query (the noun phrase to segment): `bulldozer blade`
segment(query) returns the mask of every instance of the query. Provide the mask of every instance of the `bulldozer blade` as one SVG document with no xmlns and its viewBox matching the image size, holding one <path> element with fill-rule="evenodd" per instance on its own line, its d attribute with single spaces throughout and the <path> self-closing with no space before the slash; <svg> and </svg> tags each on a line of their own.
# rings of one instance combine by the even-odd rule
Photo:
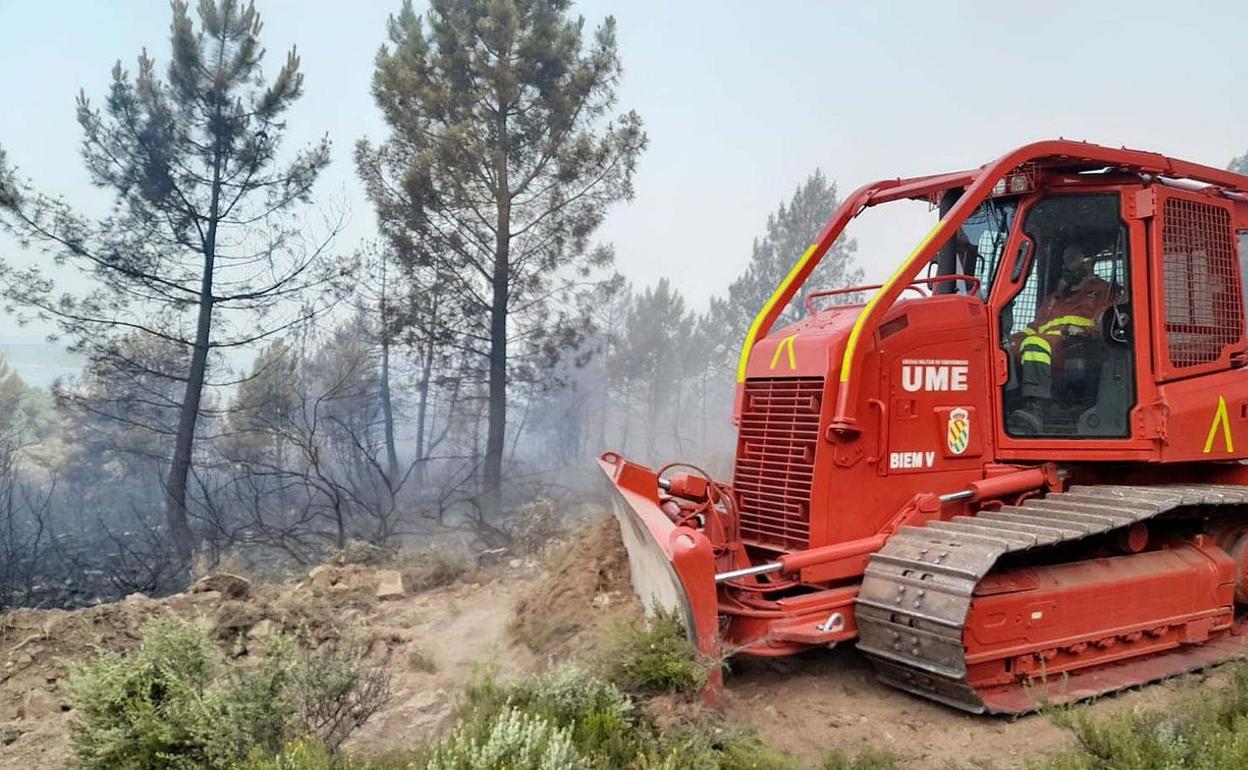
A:
<svg viewBox="0 0 1248 770">
<path fill-rule="evenodd" d="M 632 587 L 649 615 L 660 608 L 681 618 L 691 640 L 702 654 L 712 656 L 718 655 L 717 593 L 714 578 L 716 565 L 712 545 L 702 533 L 690 528 L 674 524 L 660 508 L 658 477 L 654 470 L 629 462 L 612 451 L 599 457 L 599 465 L 614 488 L 613 508 L 628 555 Z"/>
</svg>

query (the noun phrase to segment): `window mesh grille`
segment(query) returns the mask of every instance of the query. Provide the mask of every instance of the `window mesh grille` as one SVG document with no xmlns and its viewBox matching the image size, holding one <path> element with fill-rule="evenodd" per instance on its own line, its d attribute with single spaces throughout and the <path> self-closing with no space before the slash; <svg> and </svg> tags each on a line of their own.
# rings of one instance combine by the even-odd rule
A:
<svg viewBox="0 0 1248 770">
<path fill-rule="evenodd" d="M 1020 333 L 1032 325 L 1038 312 L 1038 296 L 1037 280 L 1035 276 L 1037 260 L 1033 259 L 1029 274 L 1023 289 L 1013 298 L 1011 306 L 1013 310 L 1011 335 Z"/>
<path fill-rule="evenodd" d="M 1241 335 L 1243 308 L 1239 285 L 1239 269 L 1229 211 L 1218 206 L 1177 198 L 1168 198 L 1165 203 L 1162 229 L 1164 297 L 1168 355 L 1172 368 L 1181 369 L 1218 361 L 1227 346 L 1239 340 Z"/>
</svg>

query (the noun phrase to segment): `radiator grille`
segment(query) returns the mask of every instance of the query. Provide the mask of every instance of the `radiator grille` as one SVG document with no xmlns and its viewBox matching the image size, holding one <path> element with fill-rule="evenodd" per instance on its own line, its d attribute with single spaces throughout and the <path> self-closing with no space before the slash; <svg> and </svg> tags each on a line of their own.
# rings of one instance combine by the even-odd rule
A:
<svg viewBox="0 0 1248 770">
<path fill-rule="evenodd" d="M 799 549 L 809 547 L 809 508 L 814 468 L 814 456 L 819 437 L 820 408 L 823 391 L 823 378 L 788 378 L 784 379 L 754 379 L 746 381 L 733 486 L 739 497 L 741 536 L 743 540 L 789 549 Z"/>
<path fill-rule="evenodd" d="M 1165 317 L 1168 356 L 1173 367 L 1179 369 L 1213 362 L 1219 359 L 1227 346 L 1239 340 L 1242 326 L 1243 302 L 1239 285 L 1239 271 L 1229 211 L 1218 206 L 1171 197 L 1165 202 L 1163 225 L 1163 262 Z"/>
</svg>

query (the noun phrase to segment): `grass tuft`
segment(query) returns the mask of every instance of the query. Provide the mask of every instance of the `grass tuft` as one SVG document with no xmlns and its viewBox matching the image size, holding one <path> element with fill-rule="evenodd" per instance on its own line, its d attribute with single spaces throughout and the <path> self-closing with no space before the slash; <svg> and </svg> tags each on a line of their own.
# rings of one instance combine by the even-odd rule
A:
<svg viewBox="0 0 1248 770">
<path fill-rule="evenodd" d="M 898 770 L 902 767 L 900 757 L 890 752 L 870 747 L 866 747 L 852 754 L 842 749 L 833 750 L 825 758 L 822 766 L 824 770 Z"/>
</svg>

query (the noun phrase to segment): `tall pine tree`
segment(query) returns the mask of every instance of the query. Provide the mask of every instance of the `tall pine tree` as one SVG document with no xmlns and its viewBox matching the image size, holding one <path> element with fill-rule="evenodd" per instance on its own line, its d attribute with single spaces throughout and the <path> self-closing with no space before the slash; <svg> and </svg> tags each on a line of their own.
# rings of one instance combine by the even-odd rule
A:
<svg viewBox="0 0 1248 770">
<path fill-rule="evenodd" d="M 356 161 L 385 231 L 401 254 L 417 264 L 438 264 L 462 310 L 445 315 L 462 323 L 458 337 L 484 360 L 488 383 L 487 437 L 482 476 L 482 508 L 488 517 L 500 510 L 502 466 L 507 436 L 507 387 L 515 350 L 543 350 L 542 338 L 560 339 L 573 311 L 567 299 L 574 287 L 611 261 L 610 250 L 592 248 L 590 240 L 611 203 L 631 197 L 634 168 L 646 140 L 636 113 L 614 114 L 620 68 L 614 19 L 608 18 L 585 44 L 583 19 L 571 17 L 569 0 L 432 0 L 426 26 L 407 1 L 388 25 L 389 41 L 378 54 L 372 90 L 390 128 L 390 137 L 378 147 L 361 141 Z"/>
<path fill-rule="evenodd" d="M 195 542 L 188 515 L 187 487 L 211 355 L 220 349 L 249 345 L 289 327 L 308 312 L 291 301 L 308 289 L 326 287 L 335 275 L 322 254 L 328 240 L 311 244 L 301 235 L 307 224 L 293 215 L 330 159 L 326 139 L 283 161 L 278 156 L 289 110 L 303 92 L 298 57 L 293 48 L 271 84 L 264 86 L 261 69 L 260 18 L 253 7 L 234 0 L 199 0 L 197 30 L 184 0 L 172 2 L 171 56 L 163 81 L 154 59 L 142 52 L 133 75 L 117 62 L 102 109 L 80 94 L 76 116 L 83 132 L 82 156 L 93 183 L 114 193 L 114 205 L 109 215 L 95 222 L 77 214 L 59 198 L 41 195 L 16 180 L 13 170 L 0 167 L 0 223 L 26 241 L 40 244 L 61 265 L 73 266 L 96 285 L 85 293 L 62 293 L 41 267 L 0 266 L 0 283 L 9 300 L 32 315 L 56 322 L 77 348 L 99 362 L 127 358 L 123 342 L 137 335 L 184 351 L 185 366 L 162 374 L 175 386 L 177 419 L 165 483 L 167 523 L 179 557 L 189 564 Z"/>
<path fill-rule="evenodd" d="M 708 337 L 714 340 L 715 360 L 727 369 L 735 371 L 738 351 L 755 317 L 840 204 L 835 183 L 830 183 L 821 170 L 817 170 L 795 190 L 789 202 L 784 202 L 768 217 L 765 233 L 754 241 L 750 261 L 744 273 L 730 284 L 726 296 L 713 299 L 703 327 Z M 841 239 L 829 250 L 812 276 L 781 317 L 780 324 L 794 320 L 804 313 L 803 304 L 808 293 L 816 289 L 845 287 L 862 281 L 863 272 L 855 261 L 856 243 L 851 239 Z"/>
</svg>

